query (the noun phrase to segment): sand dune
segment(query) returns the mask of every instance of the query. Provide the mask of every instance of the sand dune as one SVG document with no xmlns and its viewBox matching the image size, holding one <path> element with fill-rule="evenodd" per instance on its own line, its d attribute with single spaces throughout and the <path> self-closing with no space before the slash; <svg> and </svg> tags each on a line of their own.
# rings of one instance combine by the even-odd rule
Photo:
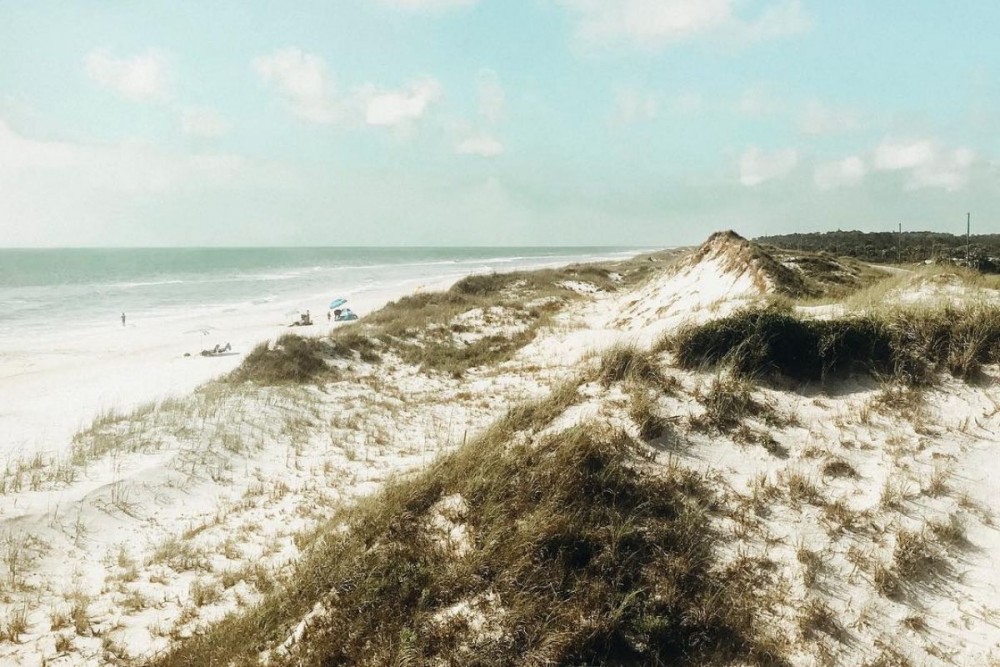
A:
<svg viewBox="0 0 1000 667">
<path fill-rule="evenodd" d="M 685 324 L 711 321 L 778 294 L 798 294 L 805 282 L 772 255 L 727 232 L 687 256 L 626 263 L 589 278 L 584 274 L 527 292 L 522 280 L 504 288 L 534 307 L 555 304 L 534 329 L 504 307 L 469 309 L 415 338 L 424 347 L 446 340 L 460 350 L 529 332 L 533 335 L 501 361 L 450 375 L 406 361 L 405 348 L 382 342 L 378 359 L 364 359 L 358 350 L 327 360 L 330 374 L 320 383 L 267 386 L 218 382 L 123 414 L 107 415 L 73 437 L 69 451 L 10 459 L 2 479 L 0 549 L 6 569 L 0 659 L 6 664 L 84 665 L 142 663 L 232 612 L 253 606 L 290 572 L 316 536 L 313 531 L 343 505 L 376 493 L 394 476 L 418 470 L 475 438 L 510 407 L 547 394 L 568 379 L 580 377 L 573 402 L 539 430 L 521 434 L 530 443 L 582 423 L 619 427 L 649 448 L 656 465 L 680 465 L 709 481 L 718 506 L 710 521 L 723 537 L 717 555 L 720 568 L 742 560 L 767 568 L 760 581 L 763 620 L 785 643 L 790 664 L 986 664 L 1000 654 L 1000 574 L 993 564 L 1000 556 L 998 473 L 993 454 L 1000 431 L 1000 370 L 987 363 L 975 384 L 947 376 L 926 389 L 895 388 L 868 377 L 843 378 L 827 386 L 748 383 L 716 368 L 681 369 L 669 351 L 655 348 L 648 357 L 671 381 L 669 392 L 619 377 L 599 378 L 602 354 L 613 345 L 634 344 L 644 354 L 658 339 Z M 427 520 L 464 554 L 470 549 L 460 498 L 449 498 Z M 326 613 L 322 604 L 289 626 L 286 638 L 266 654 L 276 661 L 304 649 Z M 502 601 L 483 596 L 441 614 L 461 615 L 484 609 L 478 632 L 502 632 Z M 662 429 L 657 435 L 635 419 L 638 395 Z M 718 397 L 737 400 L 719 413 Z"/>
</svg>

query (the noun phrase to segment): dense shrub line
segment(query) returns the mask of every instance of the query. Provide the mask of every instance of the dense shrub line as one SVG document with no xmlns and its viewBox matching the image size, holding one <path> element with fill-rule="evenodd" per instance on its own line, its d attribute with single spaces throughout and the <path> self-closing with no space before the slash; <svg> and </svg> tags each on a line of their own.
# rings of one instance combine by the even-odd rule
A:
<svg viewBox="0 0 1000 667">
<path fill-rule="evenodd" d="M 774 305 L 748 308 L 733 315 L 700 325 L 687 327 L 660 342 L 660 349 L 670 349 L 682 367 L 729 365 L 735 373 L 744 376 L 778 375 L 802 381 L 818 381 L 858 373 L 887 377 L 909 384 L 930 383 L 938 372 L 945 370 L 963 378 L 974 375 L 982 364 L 1000 361 L 1000 308 L 993 306 L 975 306 L 888 310 L 826 320 L 806 319 L 797 316 L 788 309 Z"/>
</svg>

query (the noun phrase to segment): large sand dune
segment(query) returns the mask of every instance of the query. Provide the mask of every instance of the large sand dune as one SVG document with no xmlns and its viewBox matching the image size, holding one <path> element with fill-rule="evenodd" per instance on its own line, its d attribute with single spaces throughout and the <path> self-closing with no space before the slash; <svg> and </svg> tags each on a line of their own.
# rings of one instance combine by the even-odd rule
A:
<svg viewBox="0 0 1000 667">
<path fill-rule="evenodd" d="M 768 566 L 760 584 L 771 606 L 762 612 L 775 632 L 788 640 L 787 657 L 792 664 L 988 664 L 1000 654 L 1000 532 L 1000 469 L 995 462 L 1000 420 L 997 366 L 986 365 L 975 384 L 947 377 L 918 393 L 882 385 L 867 376 L 844 379 L 825 387 L 740 384 L 718 369 L 681 370 L 665 350 L 650 357 L 674 382 L 671 392 L 647 392 L 650 408 L 670 429 L 650 439 L 633 417 L 636 388 L 619 378 L 604 383 L 587 373 L 610 345 L 636 343 L 641 350 L 687 323 L 710 321 L 776 295 L 804 294 L 804 279 L 762 249 L 731 233 L 720 233 L 686 257 L 649 263 L 644 283 L 612 289 L 581 277 L 555 291 L 559 308 L 532 340 L 503 363 L 470 369 L 459 377 L 420 369 L 386 348 L 377 362 L 356 354 L 327 362 L 338 369 L 336 381 L 268 387 L 220 383 L 125 414 L 107 416 L 75 436 L 69 451 L 8 460 L 0 497 L 0 550 L 6 569 L 1 617 L 6 617 L 0 663 L 30 665 L 140 664 L 221 618 L 261 601 L 309 546 L 311 532 L 343 504 L 376 492 L 393 476 L 419 468 L 472 440 L 509 407 L 584 373 L 578 400 L 528 441 L 580 423 L 611 424 L 647 443 L 657 464 L 686 466 L 710 481 L 720 503 L 712 525 L 726 536 L 717 558 L 722 565 L 745 557 Z M 456 317 L 448 334 L 460 346 L 521 331 L 503 310 L 480 309 Z M 714 420 L 712 395 L 741 391 L 751 406 L 726 427 Z M 321 606 L 292 626 L 275 659 L 293 652 L 324 619 Z M 463 528 L 449 518 L 448 534 L 461 543 Z M 607 286 L 622 278 L 611 270 Z"/>
</svg>

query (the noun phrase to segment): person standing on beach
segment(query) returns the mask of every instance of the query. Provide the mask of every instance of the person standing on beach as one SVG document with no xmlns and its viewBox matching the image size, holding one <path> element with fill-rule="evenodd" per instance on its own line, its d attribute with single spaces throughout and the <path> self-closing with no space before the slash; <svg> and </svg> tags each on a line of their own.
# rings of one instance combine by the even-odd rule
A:
<svg viewBox="0 0 1000 667">
<path fill-rule="evenodd" d="M 121 317 L 122 326 L 125 327 L 126 323 L 126 316 L 124 312 L 122 312 Z"/>
</svg>

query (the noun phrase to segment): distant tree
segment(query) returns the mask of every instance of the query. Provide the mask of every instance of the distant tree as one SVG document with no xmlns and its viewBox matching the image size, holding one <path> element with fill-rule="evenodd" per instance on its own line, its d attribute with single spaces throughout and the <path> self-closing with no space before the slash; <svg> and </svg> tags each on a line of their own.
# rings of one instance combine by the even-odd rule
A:
<svg viewBox="0 0 1000 667">
<path fill-rule="evenodd" d="M 898 234 L 890 232 L 837 231 L 828 232 L 802 233 L 757 237 L 757 242 L 783 248 L 817 252 L 828 252 L 836 255 L 847 256 L 870 262 L 893 263 L 897 261 Z M 967 240 L 966 236 L 926 231 L 903 232 L 901 259 L 905 262 L 948 259 L 965 263 L 967 249 Z M 1000 272 L 1000 234 L 971 235 L 971 242 L 968 252 L 974 266 L 985 272 Z"/>
</svg>

